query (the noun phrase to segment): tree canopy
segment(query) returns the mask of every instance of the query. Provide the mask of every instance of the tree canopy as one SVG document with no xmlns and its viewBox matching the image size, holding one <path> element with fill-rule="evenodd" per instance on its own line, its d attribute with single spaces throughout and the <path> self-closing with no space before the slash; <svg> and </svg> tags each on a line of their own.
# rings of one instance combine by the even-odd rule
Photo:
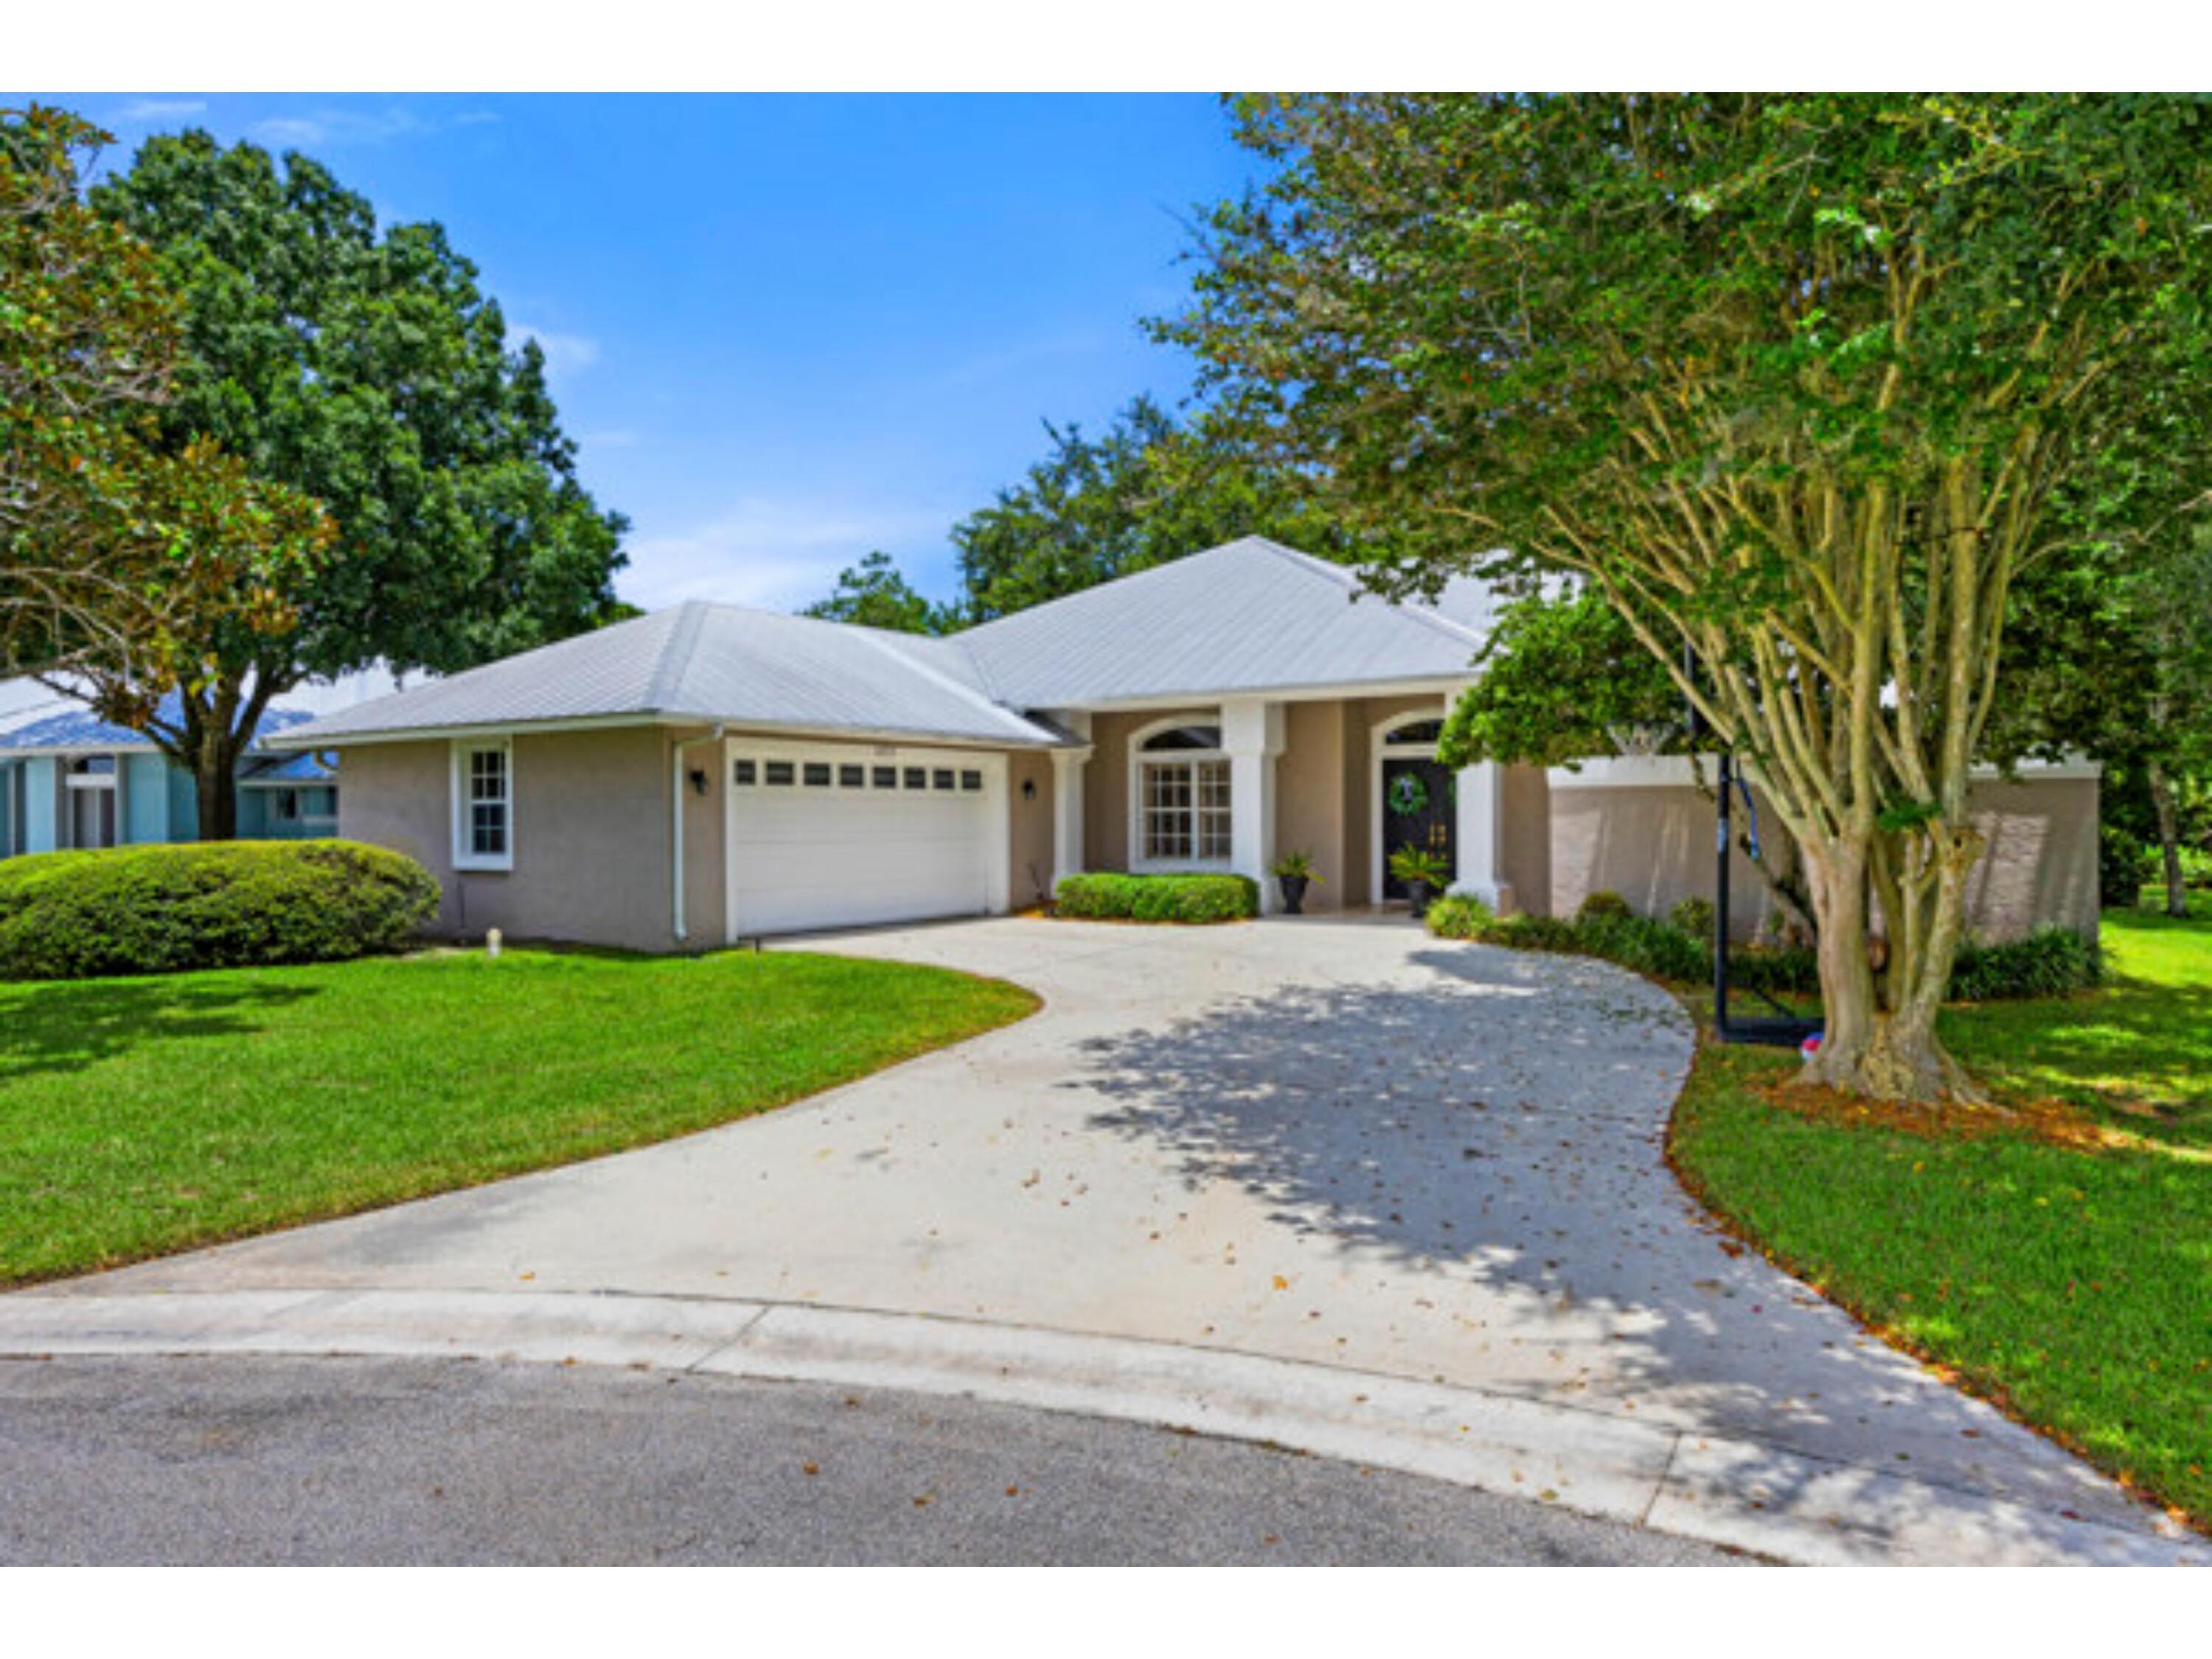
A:
<svg viewBox="0 0 2212 1659">
<path fill-rule="evenodd" d="M 0 673 L 59 672 L 95 659 L 161 658 L 170 641 L 216 624 L 268 634 L 290 623 L 286 593 L 326 542 L 329 527 L 311 499 L 250 477 L 240 462 L 206 439 L 167 449 L 159 443 L 156 415 L 172 394 L 181 349 L 179 306 L 145 244 L 87 209 L 78 192 L 84 161 L 110 140 L 100 130 L 59 109 L 0 112 Z"/>
<path fill-rule="evenodd" d="M 947 605 L 933 605 L 913 590 L 889 557 L 878 553 L 842 574 L 836 595 L 810 608 L 810 613 L 917 631 L 941 632 L 994 619 L 1249 535 L 1264 535 L 1324 557 L 1346 558 L 1354 544 L 1321 507 L 1305 478 L 1260 459 L 1231 434 L 1203 419 L 1182 423 L 1151 398 L 1139 397 L 1118 415 L 1103 435 L 1091 438 L 1079 425 L 1046 423 L 1047 453 L 1024 477 L 952 528 L 961 591 Z"/>
<path fill-rule="evenodd" d="M 1476 663 L 1481 677 L 1454 705 L 1438 745 L 1438 757 L 1456 769 L 1486 761 L 1510 765 L 1559 766 L 1616 752 L 1642 737 L 1678 743 L 1685 735 L 1685 700 L 1668 673 L 1651 658 L 1630 626 L 1601 595 L 1587 592 L 1565 596 L 1530 595 L 1504 610 Z"/>
<path fill-rule="evenodd" d="M 805 608 L 805 615 L 847 623 L 907 633 L 939 634 L 957 624 L 955 607 L 937 605 L 912 587 L 889 554 L 878 550 L 866 556 L 859 566 L 842 570 L 833 594 Z"/>
<path fill-rule="evenodd" d="M 1749 758 L 1807 860 L 1820 927 L 1826 1032 L 1814 1077 L 1888 1097 L 1965 1089 L 1933 1030 L 1982 843 L 1967 803 L 1968 778 L 1997 702 L 2008 596 L 2025 571 L 2070 556 L 2055 502 L 2094 446 L 2127 430 L 2145 394 L 2203 348 L 2212 251 L 2212 106 L 2191 97 L 1698 96 L 1261 97 L 1238 106 L 1238 137 L 1273 165 L 1266 186 L 1213 212 L 1191 308 L 1160 328 L 1199 352 L 1231 417 L 1275 462 L 1320 480 L 1331 508 L 1355 528 L 1389 529 L 1404 559 L 1370 565 L 1370 582 L 1391 592 L 1428 586 L 1500 544 L 1506 564 L 1576 571 L 1601 592 L 1721 735 Z"/>
<path fill-rule="evenodd" d="M 598 508 L 576 477 L 574 447 L 561 430 L 536 343 L 512 346 L 501 308 L 478 289 L 476 270 L 431 222 L 379 227 L 372 207 L 314 161 L 189 132 L 149 140 L 128 171 L 90 192 L 94 208 L 157 252 L 160 272 L 182 300 L 182 355 L 160 425 L 169 449 L 213 441 L 252 471 L 322 502 L 337 528 L 331 555 L 289 589 L 288 626 L 274 630 L 218 624 L 179 638 L 160 660 L 110 659 L 94 665 L 102 706 L 134 721 L 199 775 L 204 835 L 231 833 L 231 769 L 270 701 L 304 678 L 337 675 L 375 661 L 448 672 L 597 625 L 609 616 L 623 520 Z M 149 715 L 145 684 L 167 677 L 186 691 L 175 724 Z"/>
</svg>

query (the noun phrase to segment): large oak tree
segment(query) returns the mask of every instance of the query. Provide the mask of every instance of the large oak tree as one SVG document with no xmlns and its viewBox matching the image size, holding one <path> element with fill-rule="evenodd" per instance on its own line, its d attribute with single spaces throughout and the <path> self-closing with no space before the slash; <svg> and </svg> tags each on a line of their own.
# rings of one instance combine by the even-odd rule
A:
<svg viewBox="0 0 2212 1659">
<path fill-rule="evenodd" d="M 195 131 L 150 139 L 128 171 L 92 191 L 93 206 L 158 252 L 161 272 L 183 300 L 183 356 L 161 423 L 172 449 L 215 441 L 254 471 L 322 501 L 337 527 L 333 554 L 290 591 L 288 624 L 276 629 L 222 622 L 179 638 L 159 656 L 111 657 L 91 665 L 100 708 L 141 728 L 198 776 L 203 837 L 234 834 L 234 769 L 270 702 L 305 678 L 336 676 L 381 659 L 397 669 L 457 670 L 598 625 L 615 614 L 611 584 L 626 521 L 598 507 L 576 477 L 574 447 L 560 428 L 537 344 L 512 345 L 502 313 L 435 223 L 379 225 L 371 206 L 310 158 L 218 143 Z M 147 692 L 167 681 L 185 693 L 173 720 Z"/>
<path fill-rule="evenodd" d="M 1755 769 L 1805 857 L 1817 912 L 1826 1030 L 1814 1078 L 1881 1097 L 1926 1097 L 1968 1087 L 1935 1031 L 1981 839 L 1968 805 L 1969 774 L 1999 695 L 2008 594 L 2025 568 L 2069 555 L 2053 498 L 2178 354 L 2203 349 L 2212 255 L 2212 105 L 2184 97 L 1738 96 L 1265 97 L 1238 106 L 1238 136 L 1271 166 L 1262 188 L 1213 212 L 1192 308 L 1162 326 L 1207 362 L 1227 408 L 1284 462 L 1312 471 L 1347 512 L 1413 556 L 1370 571 L 1385 590 L 1421 586 L 1501 543 L 1516 562 L 1577 571 L 1613 599 L 1647 648 Z"/>
</svg>

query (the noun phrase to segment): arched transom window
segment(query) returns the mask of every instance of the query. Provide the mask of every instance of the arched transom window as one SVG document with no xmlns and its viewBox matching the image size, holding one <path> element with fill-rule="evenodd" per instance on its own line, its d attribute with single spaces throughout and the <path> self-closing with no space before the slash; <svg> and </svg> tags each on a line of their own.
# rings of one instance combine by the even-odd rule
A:
<svg viewBox="0 0 2212 1659">
<path fill-rule="evenodd" d="M 1231 855 L 1231 773 L 1217 723 L 1176 716 L 1146 726 L 1133 735 L 1132 781 L 1137 861 L 1147 865 L 1226 865 Z"/>
</svg>

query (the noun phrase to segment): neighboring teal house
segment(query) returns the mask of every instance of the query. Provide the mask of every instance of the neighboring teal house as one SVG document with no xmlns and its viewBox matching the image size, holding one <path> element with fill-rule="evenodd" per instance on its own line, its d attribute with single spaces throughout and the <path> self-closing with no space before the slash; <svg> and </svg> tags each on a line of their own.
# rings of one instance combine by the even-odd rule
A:
<svg viewBox="0 0 2212 1659">
<path fill-rule="evenodd" d="M 107 724 L 79 705 L 58 698 L 0 717 L 0 857 L 63 849 L 193 841 L 198 834 L 197 782 L 139 733 Z M 334 756 L 316 753 L 273 754 L 256 747 L 239 767 L 238 834 L 244 839 L 307 838 L 337 834 L 337 781 Z M 272 708 L 261 726 L 264 736 L 314 717 L 309 709 Z"/>
</svg>

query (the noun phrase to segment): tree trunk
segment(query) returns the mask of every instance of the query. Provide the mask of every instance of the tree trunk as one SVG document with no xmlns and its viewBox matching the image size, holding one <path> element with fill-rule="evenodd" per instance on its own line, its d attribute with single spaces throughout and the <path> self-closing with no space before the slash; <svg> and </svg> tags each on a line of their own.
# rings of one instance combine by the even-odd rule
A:
<svg viewBox="0 0 2212 1659">
<path fill-rule="evenodd" d="M 2166 891 L 2166 914 L 2174 917 L 2185 917 L 2188 913 L 2186 890 L 2180 855 L 2177 807 L 2171 779 L 2161 765 L 2152 762 L 2146 769 L 2157 824 Z"/>
<path fill-rule="evenodd" d="M 1966 878 L 1979 852 L 1979 837 L 1970 830 L 1936 840 L 1926 916 L 1912 920 L 1884 916 L 1886 958 L 1879 973 L 1872 964 L 1868 891 L 1868 847 L 1842 837 L 1804 849 L 1819 919 L 1817 949 L 1826 1021 L 1820 1048 L 1807 1063 L 1804 1079 L 1876 1100 L 1933 1102 L 1942 1097 L 1978 1098 L 1964 1073 L 1942 1045 L 1936 1028 L 1964 922 Z"/>
<path fill-rule="evenodd" d="M 225 842 L 237 838 L 237 797 L 235 769 L 238 744 L 227 735 L 209 732 L 200 741 L 195 767 L 198 801 L 198 839 L 203 842 Z"/>
</svg>

